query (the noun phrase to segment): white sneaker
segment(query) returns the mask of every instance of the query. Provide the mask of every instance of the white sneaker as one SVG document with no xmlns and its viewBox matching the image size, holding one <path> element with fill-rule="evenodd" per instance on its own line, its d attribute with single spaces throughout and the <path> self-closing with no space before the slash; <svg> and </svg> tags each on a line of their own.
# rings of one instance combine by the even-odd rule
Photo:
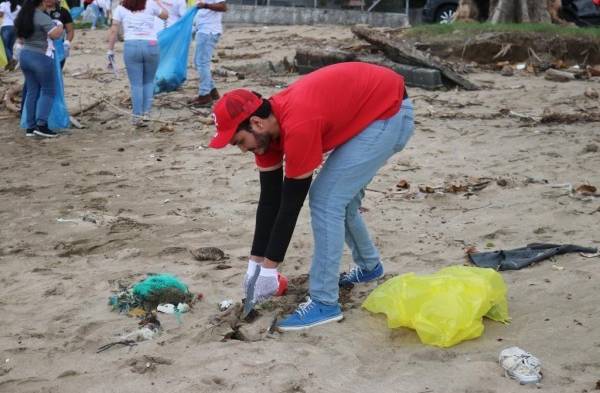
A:
<svg viewBox="0 0 600 393">
<path fill-rule="evenodd" d="M 147 121 L 144 121 L 143 117 L 137 116 L 133 118 L 132 117 L 131 124 L 136 128 L 143 128 L 148 126 Z"/>
<path fill-rule="evenodd" d="M 516 380 L 521 384 L 529 384 L 538 383 L 542 380 L 541 368 L 541 364 L 540 360 L 531 354 L 517 347 L 511 347 L 501 351 L 499 357 L 499 362 L 505 371 L 505 375 Z"/>
</svg>

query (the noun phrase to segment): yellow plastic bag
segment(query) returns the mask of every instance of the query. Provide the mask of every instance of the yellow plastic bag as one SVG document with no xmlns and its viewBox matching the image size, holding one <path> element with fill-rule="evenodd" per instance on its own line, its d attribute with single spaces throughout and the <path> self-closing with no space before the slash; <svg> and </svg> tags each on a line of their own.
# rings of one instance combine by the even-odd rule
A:
<svg viewBox="0 0 600 393">
<path fill-rule="evenodd" d="M 1 39 L 0 41 L 0 69 L 5 67 L 8 63 L 8 62 L 4 45 Z"/>
<path fill-rule="evenodd" d="M 364 308 L 374 313 L 386 313 L 389 328 L 407 327 L 415 330 L 423 343 L 441 347 L 450 347 L 462 341 L 479 337 L 484 329 L 481 317 L 485 316 L 496 321 L 505 323 L 510 321 L 506 297 L 507 290 L 502 276 L 493 269 L 461 266 L 450 266 L 430 275 L 417 276 L 413 272 L 392 278 L 373 290 L 363 304 Z"/>
</svg>

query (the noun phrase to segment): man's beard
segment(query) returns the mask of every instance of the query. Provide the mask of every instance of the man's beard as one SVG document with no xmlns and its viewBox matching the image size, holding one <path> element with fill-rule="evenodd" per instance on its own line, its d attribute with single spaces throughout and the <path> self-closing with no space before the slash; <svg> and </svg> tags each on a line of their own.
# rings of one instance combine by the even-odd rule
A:
<svg viewBox="0 0 600 393">
<path fill-rule="evenodd" d="M 253 134 L 255 137 L 257 145 L 254 151 L 259 153 L 257 154 L 264 154 L 268 149 L 271 142 L 271 137 L 270 135 L 260 134 L 253 132 Z"/>
</svg>

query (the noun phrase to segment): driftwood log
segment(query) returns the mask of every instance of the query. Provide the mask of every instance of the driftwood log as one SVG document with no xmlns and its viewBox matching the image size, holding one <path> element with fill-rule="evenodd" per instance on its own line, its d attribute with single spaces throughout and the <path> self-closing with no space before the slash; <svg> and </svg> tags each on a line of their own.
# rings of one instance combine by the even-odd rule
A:
<svg viewBox="0 0 600 393">
<path fill-rule="evenodd" d="M 232 76 L 238 78 L 236 79 L 241 80 L 245 79 L 245 74 L 236 71 L 223 67 L 217 67 L 213 72 L 215 75 L 223 77 L 228 77 Z"/>
<path fill-rule="evenodd" d="M 559 82 L 568 82 L 576 79 L 575 75 L 569 72 L 562 71 L 550 68 L 546 71 L 545 75 L 545 79 L 547 80 Z"/>
<path fill-rule="evenodd" d="M 559 123 L 570 124 L 578 122 L 600 122 L 600 113 L 593 112 L 581 113 L 565 113 L 549 112 L 551 113 L 546 113 L 541 117 L 540 123 L 544 124 L 551 123 Z"/>
<path fill-rule="evenodd" d="M 19 113 L 20 109 L 13 101 L 13 98 L 17 95 L 22 91 L 23 85 L 21 84 L 16 84 L 9 88 L 6 92 L 3 98 L 3 102 L 6 108 L 11 112 L 15 113 Z"/>
<path fill-rule="evenodd" d="M 324 66 L 344 62 L 353 61 L 357 61 L 356 54 L 352 52 L 333 48 L 301 47 L 296 50 L 295 62 L 299 74 L 306 74 Z"/>
<path fill-rule="evenodd" d="M 6 92 L 3 97 L 3 102 L 6 108 L 11 112 L 15 113 L 19 113 L 20 109 L 18 105 L 14 103 L 13 98 L 21 92 L 23 88 L 23 84 L 16 84 L 9 88 Z M 76 128 L 83 128 L 81 125 L 74 117 L 79 115 L 99 105 L 103 100 L 98 100 L 70 114 L 70 120 Z"/>
<path fill-rule="evenodd" d="M 378 65 L 386 67 L 405 77 L 405 85 L 411 87 L 419 87 L 427 89 L 435 89 L 444 87 L 440 76 L 439 79 L 439 84 L 434 85 L 431 81 L 425 83 L 407 73 L 407 69 L 413 66 L 408 66 L 394 62 L 388 58 L 380 54 L 362 54 L 339 49 L 325 48 L 301 47 L 296 49 L 295 63 L 299 74 L 306 74 L 323 67 L 333 64 L 352 61 L 356 61 Z"/>
<path fill-rule="evenodd" d="M 71 125 L 72 125 L 76 128 L 81 129 L 85 127 L 81 125 L 81 124 L 75 117 L 71 116 L 69 116 L 69 121 L 70 119 Z"/>
<path fill-rule="evenodd" d="M 366 41 L 382 50 L 386 57 L 395 62 L 402 64 L 410 65 L 439 70 L 444 78 L 461 87 L 467 90 L 478 90 L 479 86 L 463 77 L 458 74 L 449 67 L 427 57 L 420 51 L 413 47 L 397 41 L 393 41 L 384 34 L 376 30 L 363 26 L 354 26 L 351 30 L 357 37 Z"/>
<path fill-rule="evenodd" d="M 103 102 L 103 99 L 99 99 L 91 103 L 86 106 L 81 108 L 78 110 L 71 113 L 71 115 L 72 117 L 77 116 L 81 114 L 94 108 Z"/>
</svg>

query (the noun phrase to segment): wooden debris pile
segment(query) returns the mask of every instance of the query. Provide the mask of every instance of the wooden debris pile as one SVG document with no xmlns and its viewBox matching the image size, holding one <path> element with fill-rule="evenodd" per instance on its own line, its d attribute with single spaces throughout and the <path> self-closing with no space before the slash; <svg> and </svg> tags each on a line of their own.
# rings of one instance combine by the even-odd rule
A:
<svg viewBox="0 0 600 393">
<path fill-rule="evenodd" d="M 479 86 L 465 78 L 448 65 L 437 59 L 433 58 L 409 43 L 392 39 L 379 30 L 364 26 L 359 25 L 352 27 L 352 32 L 359 38 L 367 42 L 369 46 L 365 47 L 344 49 L 336 48 L 324 48 L 306 47 L 297 49 L 295 60 L 299 73 L 303 74 L 328 65 L 342 62 L 355 61 L 361 61 L 388 67 L 403 75 L 415 72 L 420 69 L 437 70 L 441 75 L 441 84 L 437 85 L 433 82 L 429 82 L 430 88 L 451 87 L 458 86 L 466 90 L 478 90 Z"/>
</svg>

